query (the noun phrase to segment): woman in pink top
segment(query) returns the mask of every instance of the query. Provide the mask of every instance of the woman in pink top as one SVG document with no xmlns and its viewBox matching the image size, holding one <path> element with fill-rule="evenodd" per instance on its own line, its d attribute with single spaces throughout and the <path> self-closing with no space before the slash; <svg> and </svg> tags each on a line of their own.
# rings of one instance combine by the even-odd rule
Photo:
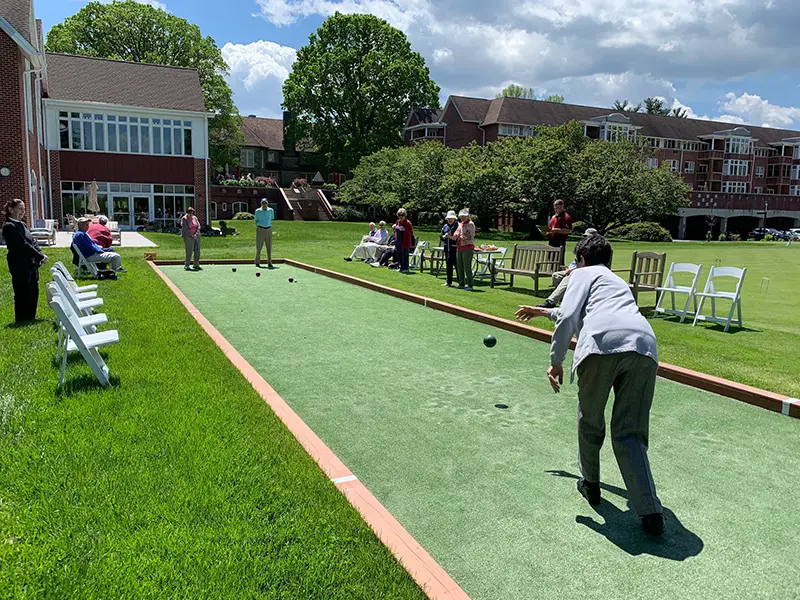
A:
<svg viewBox="0 0 800 600">
<path fill-rule="evenodd" d="M 184 241 L 185 247 L 185 270 L 190 270 L 190 264 L 193 253 L 194 255 L 194 270 L 202 270 L 199 263 L 200 253 L 200 223 L 194 213 L 194 209 L 190 206 L 181 220 L 181 235 Z"/>
</svg>

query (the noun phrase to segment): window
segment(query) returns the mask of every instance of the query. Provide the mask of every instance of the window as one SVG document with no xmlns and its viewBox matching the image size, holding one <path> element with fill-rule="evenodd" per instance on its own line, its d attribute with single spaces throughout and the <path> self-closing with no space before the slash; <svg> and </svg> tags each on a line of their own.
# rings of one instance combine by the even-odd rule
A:
<svg viewBox="0 0 800 600">
<path fill-rule="evenodd" d="M 685 162 L 684 165 L 684 172 L 689 174 L 694 173 L 695 169 L 695 163 L 693 162 Z"/>
<path fill-rule="evenodd" d="M 754 189 L 754 193 L 759 194 L 763 193 L 763 187 L 755 187 Z"/>
<path fill-rule="evenodd" d="M 800 196 L 800 185 L 792 185 L 790 188 L 790 195 L 793 196 Z"/>
<path fill-rule="evenodd" d="M 768 165 L 767 168 L 767 177 L 770 178 L 778 177 L 780 172 L 780 165 Z"/>
<path fill-rule="evenodd" d="M 209 204 L 210 218 L 213 220 L 217 220 L 218 218 L 217 203 L 212 201 Z"/>
<path fill-rule="evenodd" d="M 662 146 L 666 149 L 677 149 L 678 147 L 678 140 L 669 139 L 668 140 L 664 140 L 664 146 Z"/>
<path fill-rule="evenodd" d="M 756 156 L 761 157 L 768 157 L 776 155 L 774 149 L 770 148 L 766 148 L 760 147 L 762 148 L 755 148 L 754 152 Z"/>
<path fill-rule="evenodd" d="M 248 212 L 248 207 L 247 203 L 243 202 L 234 202 L 232 205 L 232 211 L 234 215 L 240 212 Z"/>
<path fill-rule="evenodd" d="M 34 132 L 33 117 L 33 98 L 31 78 L 33 77 L 33 74 L 29 72 L 31 68 L 31 64 L 26 58 L 25 63 L 24 85 L 25 103 L 25 111 L 27 119 L 27 127 L 30 132 Z"/>
<path fill-rule="evenodd" d="M 775 190 L 772 188 L 767 188 L 766 193 L 771 195 L 774 194 L 775 194 Z"/>
<path fill-rule="evenodd" d="M 738 193 L 740 194 L 747 193 L 747 182 L 723 182 L 722 187 L 722 191 L 726 193 Z"/>
<path fill-rule="evenodd" d="M 700 173 L 707 173 L 708 171 L 708 165 L 706 164 L 700 164 L 699 166 L 698 164 L 697 172 Z"/>
<path fill-rule="evenodd" d="M 606 123 L 602 127 L 601 134 L 602 132 L 601 139 L 614 142 L 624 139 L 629 139 L 629 125 Z"/>
<path fill-rule="evenodd" d="M 800 178 L 800 165 L 795 165 L 791 167 L 791 179 L 794 180 L 799 180 Z"/>
<path fill-rule="evenodd" d="M 764 167 L 756 167 L 755 170 L 755 177 L 759 178 L 763 178 L 765 170 Z"/>
<path fill-rule="evenodd" d="M 679 170 L 679 161 L 677 160 L 664 160 L 663 163 L 664 164 L 668 165 L 669 170 L 672 172 L 678 172 Z"/>
<path fill-rule="evenodd" d="M 499 131 L 499 135 L 502 136 L 531 137 L 533 134 L 533 129 L 530 127 L 515 125 L 501 125 Z M 429 137 L 439 137 L 443 136 L 443 131 L 441 128 L 426 128 L 425 131 Z M 434 130 L 435 129 L 442 133 L 433 134 Z"/>
<path fill-rule="evenodd" d="M 267 162 L 272 163 L 278 163 L 280 159 L 279 158 L 279 152 L 271 150 L 267 152 Z"/>
<path fill-rule="evenodd" d="M 752 154 L 752 145 L 749 138 L 732 136 L 726 139 L 725 152 L 731 154 Z"/>
<path fill-rule="evenodd" d="M 792 166 L 787 164 L 782 166 L 782 175 L 780 175 L 784 178 L 791 178 L 791 174 Z"/>
<path fill-rule="evenodd" d="M 255 164 L 254 155 L 254 149 L 243 149 L 241 152 L 241 162 L 243 168 L 254 168 L 254 162 Z"/>
<path fill-rule="evenodd" d="M 658 168 L 659 163 L 658 158 L 648 158 L 647 160 L 647 164 L 648 168 Z"/>
<path fill-rule="evenodd" d="M 94 114 L 94 128 L 95 150 L 102 152 L 105 151 L 105 133 L 104 114 Z"/>
<path fill-rule="evenodd" d="M 743 160 L 725 160 L 723 166 L 723 174 L 730 176 L 747 176 L 748 174 L 749 161 Z"/>
<path fill-rule="evenodd" d="M 793 158 L 796 160 L 800 160 L 800 145 L 796 145 L 794 149 Z"/>
<path fill-rule="evenodd" d="M 687 151 L 697 152 L 704 148 L 705 145 L 703 143 L 699 142 L 683 141 L 680 149 Z"/>
</svg>

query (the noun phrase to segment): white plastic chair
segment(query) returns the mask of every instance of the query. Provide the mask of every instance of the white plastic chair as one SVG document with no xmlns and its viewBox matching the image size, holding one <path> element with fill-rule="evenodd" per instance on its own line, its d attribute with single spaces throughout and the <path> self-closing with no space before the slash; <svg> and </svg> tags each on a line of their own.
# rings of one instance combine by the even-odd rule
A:
<svg viewBox="0 0 800 600">
<path fill-rule="evenodd" d="M 79 263 L 76 269 L 76 278 L 80 279 L 82 270 L 86 270 L 95 280 L 99 277 L 99 270 L 96 264 L 88 261 L 85 258 L 78 247 L 74 243 L 71 246 L 78 258 Z"/>
<path fill-rule="evenodd" d="M 103 305 L 103 299 L 98 297 L 88 298 L 84 297 L 81 299 L 78 294 L 74 292 L 69 284 L 59 271 L 52 273 L 53 279 L 61 293 L 67 301 L 71 303 L 74 310 L 77 314 L 85 316 L 92 314 L 93 309 Z"/>
<path fill-rule="evenodd" d="M 78 286 L 68 269 L 62 262 L 59 261 L 54 263 L 53 267 L 50 270 L 52 275 L 53 270 L 57 269 L 70 284 L 76 293 L 96 291 L 98 288 L 98 284 L 91 284 L 83 286 Z"/>
<path fill-rule="evenodd" d="M 57 285 L 53 282 L 49 282 L 45 286 L 48 304 L 55 298 L 64 300 L 62 304 L 69 317 L 76 321 L 87 331 L 95 334 L 97 326 L 108 322 L 108 318 L 104 313 L 92 314 L 85 316 L 81 316 L 75 312 L 75 308 L 61 292 Z M 66 331 L 63 324 L 59 323 L 59 335 L 57 355 L 56 360 L 60 360 Z M 66 336 L 66 343 L 70 342 L 68 333 Z"/>
<path fill-rule="evenodd" d="M 112 246 L 115 242 L 121 245 L 121 239 L 122 233 L 119 227 L 118 221 L 108 221 L 107 226 L 111 232 L 112 242 Z"/>
<path fill-rule="evenodd" d="M 702 266 L 689 263 L 672 263 L 663 286 L 657 287 L 658 299 L 653 316 L 660 314 L 680 315 L 680 323 L 684 323 L 686 317 L 689 312 L 689 307 L 690 303 L 694 302 L 694 310 L 691 314 L 697 313 L 696 289 Z M 694 275 L 690 286 L 681 285 L 677 285 L 674 280 L 674 275 L 680 273 L 686 273 Z M 682 310 L 676 308 L 675 297 L 676 293 L 687 295 L 686 301 Z M 667 292 L 671 297 L 671 309 L 663 308 L 661 305 Z"/>
<path fill-rule="evenodd" d="M 701 299 L 695 315 L 693 326 L 699 321 L 721 323 L 725 324 L 724 332 L 728 332 L 735 310 L 738 316 L 737 320 L 738 326 L 742 328 L 741 290 L 747 269 L 741 269 L 733 267 L 719 267 L 713 266 L 711 269 L 703 292 L 694 294 Z M 731 292 L 717 291 L 714 286 L 714 277 L 730 277 L 736 279 L 735 291 Z M 716 299 L 728 300 L 732 302 L 727 318 L 716 316 Z M 712 312 L 710 316 L 701 314 L 705 298 L 711 298 Z"/>
<path fill-rule="evenodd" d="M 427 241 L 420 241 L 417 245 L 413 252 L 409 256 L 409 269 L 420 269 L 421 264 L 421 260 L 422 250 L 428 248 L 429 244 Z"/>
<path fill-rule="evenodd" d="M 110 386 L 109 368 L 99 353 L 98 348 L 119 342 L 118 331 L 114 330 L 96 333 L 88 333 L 85 329 L 76 319 L 72 318 L 65 308 L 61 297 L 55 296 L 50 304 L 59 322 L 65 328 L 68 338 L 62 358 L 62 363 L 59 384 L 60 388 L 64 382 L 68 352 L 79 351 L 90 367 L 100 383 L 105 387 Z"/>
</svg>

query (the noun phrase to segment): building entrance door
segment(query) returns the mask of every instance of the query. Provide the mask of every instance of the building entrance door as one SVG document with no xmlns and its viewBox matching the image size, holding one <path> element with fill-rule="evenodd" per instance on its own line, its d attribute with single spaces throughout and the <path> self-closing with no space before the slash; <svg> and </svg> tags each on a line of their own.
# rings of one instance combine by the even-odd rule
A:
<svg viewBox="0 0 800 600">
<path fill-rule="evenodd" d="M 118 222 L 120 230 L 135 230 L 140 227 L 143 227 L 152 220 L 151 214 L 152 209 L 150 196 L 140 195 L 112 195 L 112 213 L 110 216 L 113 220 Z"/>
<path fill-rule="evenodd" d="M 140 227 L 144 227 L 152 220 L 151 215 L 151 201 L 149 196 L 137 196 L 133 195 L 131 199 L 131 212 L 133 216 L 133 222 L 132 229 L 136 230 Z"/>
<path fill-rule="evenodd" d="M 129 195 L 112 195 L 111 210 L 110 220 L 117 221 L 120 230 L 131 230 L 131 203 Z"/>
</svg>

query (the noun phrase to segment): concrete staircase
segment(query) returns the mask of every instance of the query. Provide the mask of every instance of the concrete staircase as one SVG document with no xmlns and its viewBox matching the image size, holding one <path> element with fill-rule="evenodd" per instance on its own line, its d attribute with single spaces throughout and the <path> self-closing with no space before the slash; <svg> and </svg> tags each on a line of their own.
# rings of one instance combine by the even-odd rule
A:
<svg viewBox="0 0 800 600">
<path fill-rule="evenodd" d="M 333 219 L 332 207 L 320 190 L 314 189 L 298 190 L 294 188 L 282 188 L 281 193 L 286 204 L 292 212 L 293 220 L 329 221 Z"/>
</svg>

